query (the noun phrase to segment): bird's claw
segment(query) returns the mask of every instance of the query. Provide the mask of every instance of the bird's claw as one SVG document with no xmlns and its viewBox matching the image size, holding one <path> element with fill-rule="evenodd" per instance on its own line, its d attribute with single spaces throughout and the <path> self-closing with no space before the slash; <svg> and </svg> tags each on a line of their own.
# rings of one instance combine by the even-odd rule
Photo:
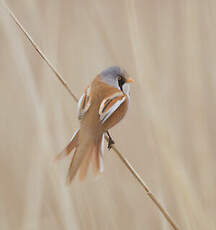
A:
<svg viewBox="0 0 216 230">
<path fill-rule="evenodd" d="M 108 142 L 108 146 L 107 147 L 109 151 L 111 149 L 113 144 L 115 144 L 115 142 L 111 139 L 113 138 L 109 138 Z"/>
</svg>

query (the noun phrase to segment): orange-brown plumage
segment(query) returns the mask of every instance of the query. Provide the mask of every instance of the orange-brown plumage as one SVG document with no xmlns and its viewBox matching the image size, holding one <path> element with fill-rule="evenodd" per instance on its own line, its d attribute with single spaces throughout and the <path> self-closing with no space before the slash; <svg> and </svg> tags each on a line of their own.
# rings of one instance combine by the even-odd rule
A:
<svg viewBox="0 0 216 230">
<path fill-rule="evenodd" d="M 80 170 L 80 179 L 84 179 L 87 173 L 89 166 L 90 162 L 92 162 L 95 174 L 103 170 L 103 157 L 101 147 L 103 140 L 103 136 L 106 131 L 111 128 L 119 122 L 125 115 L 127 111 L 129 98 L 120 88 L 114 87 L 106 82 L 103 81 L 105 77 L 105 81 L 113 76 L 103 76 L 103 71 L 102 74 L 98 75 L 92 82 L 90 86 L 84 91 L 84 94 L 81 98 L 79 104 L 79 109 L 80 129 L 72 139 L 68 145 L 57 157 L 57 159 L 61 159 L 68 154 L 75 148 L 75 152 L 72 159 L 68 172 L 67 178 L 69 183 L 72 181 L 78 170 Z M 119 80 L 114 78 L 113 78 L 115 80 Z"/>
</svg>

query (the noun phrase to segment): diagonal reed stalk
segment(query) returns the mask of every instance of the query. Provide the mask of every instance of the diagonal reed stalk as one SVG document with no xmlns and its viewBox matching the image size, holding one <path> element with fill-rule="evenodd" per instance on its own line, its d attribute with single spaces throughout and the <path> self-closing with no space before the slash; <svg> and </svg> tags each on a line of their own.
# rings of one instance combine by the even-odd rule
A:
<svg viewBox="0 0 216 230">
<path fill-rule="evenodd" d="M 129 162 L 118 149 L 114 146 L 112 146 L 112 148 L 131 173 L 135 178 L 140 185 L 142 186 L 146 193 L 158 208 L 163 216 L 164 216 L 174 230 L 179 230 L 179 228 L 172 218 L 170 216 L 168 212 L 160 203 L 155 196 L 151 191 L 144 181 Z M 32 45 L 41 57 L 48 65 L 51 69 L 57 78 L 58 78 L 65 88 L 76 102 L 78 102 L 78 98 L 75 96 L 67 83 L 45 55 L 40 48 L 34 41 L 31 37 L 29 33 L 27 32 L 14 14 L 2 0 L 2 3 L 5 8 L 10 16 L 17 25 L 21 30 Z M 106 139 L 108 142 L 108 138 L 106 135 Z"/>
</svg>

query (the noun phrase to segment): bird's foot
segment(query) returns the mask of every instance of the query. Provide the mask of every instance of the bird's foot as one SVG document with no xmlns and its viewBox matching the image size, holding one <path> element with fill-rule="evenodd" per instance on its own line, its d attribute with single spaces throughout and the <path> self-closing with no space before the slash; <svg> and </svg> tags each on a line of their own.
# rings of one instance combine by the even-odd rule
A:
<svg viewBox="0 0 216 230">
<path fill-rule="evenodd" d="M 109 151 L 111 149 L 113 144 L 115 144 L 115 143 L 112 138 L 108 131 L 106 131 L 107 134 L 109 139 L 108 140 L 108 146 L 107 147 Z"/>
<path fill-rule="evenodd" d="M 115 144 L 115 143 L 111 137 L 109 137 L 107 149 L 108 148 L 109 151 L 111 149 L 113 144 Z"/>
</svg>

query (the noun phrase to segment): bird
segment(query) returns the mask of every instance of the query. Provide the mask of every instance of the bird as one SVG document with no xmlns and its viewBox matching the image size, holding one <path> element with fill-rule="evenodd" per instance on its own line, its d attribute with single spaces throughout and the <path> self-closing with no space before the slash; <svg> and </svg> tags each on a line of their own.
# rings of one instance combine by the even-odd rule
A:
<svg viewBox="0 0 216 230">
<path fill-rule="evenodd" d="M 111 149 L 114 142 L 109 133 L 109 129 L 111 128 L 121 121 L 127 112 L 130 98 L 130 88 L 129 84 L 134 81 L 123 68 L 116 66 L 112 66 L 105 69 L 94 78 L 90 85 L 86 87 L 83 94 L 78 101 L 78 118 L 80 122 L 80 127 L 74 134 L 67 145 L 56 157 L 57 162 L 70 154 L 75 149 L 68 171 L 67 178 L 67 183 L 70 184 L 79 170 L 79 179 L 82 180 L 86 177 L 90 163 L 92 163 L 95 175 L 104 171 L 103 161 L 104 141 L 104 137 L 107 132 L 109 138 L 108 145 L 108 149 Z"/>
</svg>

